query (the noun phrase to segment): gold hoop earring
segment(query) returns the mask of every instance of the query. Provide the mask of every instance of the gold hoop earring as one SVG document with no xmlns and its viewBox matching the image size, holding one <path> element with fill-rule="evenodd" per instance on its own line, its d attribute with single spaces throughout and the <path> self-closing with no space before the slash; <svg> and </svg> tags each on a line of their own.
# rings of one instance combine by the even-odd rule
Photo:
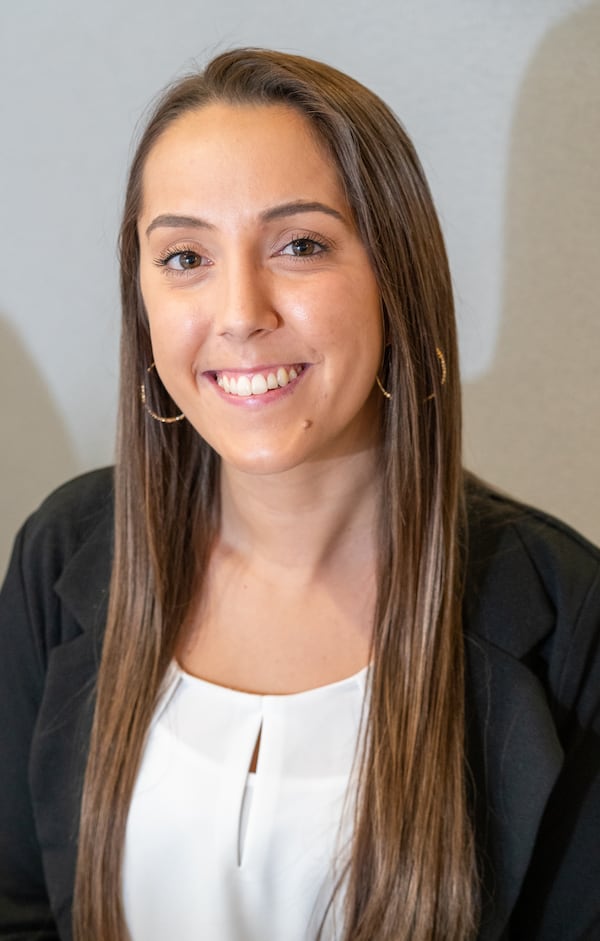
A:
<svg viewBox="0 0 600 941">
<path fill-rule="evenodd" d="M 442 386 L 445 385 L 447 378 L 447 367 L 445 357 L 442 351 L 439 347 L 434 348 L 440 365 L 441 375 L 440 383 Z M 424 401 L 429 401 L 435 398 L 435 393 L 431 393 Z"/>
<path fill-rule="evenodd" d="M 447 377 L 447 370 L 446 361 L 444 355 L 442 351 L 439 347 L 436 347 L 436 354 L 440 363 L 441 371 L 441 386 L 445 385 Z"/>
<path fill-rule="evenodd" d="M 392 398 L 392 394 L 385 389 L 380 379 L 378 374 L 376 374 L 376 382 L 379 389 L 385 398 L 390 399 Z"/>
<path fill-rule="evenodd" d="M 145 379 L 140 386 L 140 400 L 146 411 L 154 420 L 164 424 L 170 424 L 178 422 L 185 418 L 185 414 L 181 413 L 173 417 L 164 417 L 159 415 L 150 408 L 147 402 L 145 383 Z M 149 375 L 155 368 L 155 362 L 153 361 L 146 371 Z"/>
<path fill-rule="evenodd" d="M 440 366 L 441 374 L 440 383 L 443 387 L 447 380 L 447 367 L 445 357 L 442 351 L 439 347 L 435 347 L 436 353 Z M 380 379 L 378 374 L 376 374 L 376 383 L 383 396 L 389 400 L 392 398 L 392 393 L 385 389 Z M 435 392 L 426 397 L 425 401 L 429 401 L 435 398 Z"/>
</svg>

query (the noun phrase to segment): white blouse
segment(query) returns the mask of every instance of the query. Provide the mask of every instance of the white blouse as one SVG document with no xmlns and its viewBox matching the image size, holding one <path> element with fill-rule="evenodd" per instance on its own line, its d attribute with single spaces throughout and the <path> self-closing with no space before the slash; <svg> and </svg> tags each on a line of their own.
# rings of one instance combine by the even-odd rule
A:
<svg viewBox="0 0 600 941">
<path fill-rule="evenodd" d="M 231 690 L 191 676 L 173 664 L 149 734 L 131 804 L 126 833 L 123 878 L 124 910 L 132 941 L 201 941 L 310 941 L 315 937 L 340 872 L 351 831 L 352 807 L 345 800 L 356 747 L 369 667 L 337 683 L 290 695 L 257 695 Z M 335 914 L 339 904 L 327 916 L 324 939 L 336 939 Z M 247 771 L 260 733 L 260 743 L 256 773 Z"/>
</svg>

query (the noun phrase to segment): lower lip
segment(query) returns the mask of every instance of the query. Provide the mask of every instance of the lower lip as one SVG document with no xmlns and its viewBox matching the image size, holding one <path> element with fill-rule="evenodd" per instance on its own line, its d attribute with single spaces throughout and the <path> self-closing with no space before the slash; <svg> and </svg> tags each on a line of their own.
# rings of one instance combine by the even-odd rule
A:
<svg viewBox="0 0 600 941">
<path fill-rule="evenodd" d="M 281 401 L 293 393 L 305 375 L 309 367 L 304 364 L 302 370 L 296 378 L 290 381 L 285 386 L 274 389 L 258 395 L 240 396 L 225 392 L 217 383 L 216 379 L 212 373 L 207 375 L 218 395 L 229 404 L 239 407 L 246 408 L 258 408 L 272 404 Z"/>
</svg>

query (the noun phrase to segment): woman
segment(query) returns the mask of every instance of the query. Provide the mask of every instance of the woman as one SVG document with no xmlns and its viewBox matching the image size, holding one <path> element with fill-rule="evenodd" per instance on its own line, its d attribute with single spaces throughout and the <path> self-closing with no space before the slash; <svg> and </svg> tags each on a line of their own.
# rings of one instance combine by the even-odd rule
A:
<svg viewBox="0 0 600 941">
<path fill-rule="evenodd" d="M 149 121 L 132 164 L 121 236 L 123 321 L 119 448 L 113 486 L 109 471 L 84 476 L 52 495 L 19 535 L 1 605 L 3 748 L 6 784 L 0 876 L 2 938 L 72 938 L 81 941 L 164 938 L 269 939 L 339 938 L 345 941 L 596 938 L 600 935 L 598 817 L 600 558 L 596 550 L 562 525 L 466 480 L 460 466 L 460 394 L 451 288 L 443 242 L 426 182 L 410 141 L 383 102 L 350 78 L 310 60 L 261 50 L 238 50 L 219 56 L 205 69 L 168 89 Z"/>
</svg>

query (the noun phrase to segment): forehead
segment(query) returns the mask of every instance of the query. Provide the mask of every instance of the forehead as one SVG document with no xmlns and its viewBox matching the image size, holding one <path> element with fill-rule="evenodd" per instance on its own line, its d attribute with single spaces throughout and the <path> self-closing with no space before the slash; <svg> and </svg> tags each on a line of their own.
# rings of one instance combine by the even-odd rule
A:
<svg viewBox="0 0 600 941">
<path fill-rule="evenodd" d="M 144 169 L 142 213 L 153 210 L 172 211 L 192 203 L 209 201 L 222 205 L 224 201 L 236 202 L 239 206 L 298 198 L 332 200 L 340 204 L 345 202 L 338 169 L 328 150 L 306 117 L 294 109 L 284 105 L 269 105 L 211 103 L 197 110 L 187 112 L 170 124 L 158 139 L 148 155 Z"/>
</svg>

